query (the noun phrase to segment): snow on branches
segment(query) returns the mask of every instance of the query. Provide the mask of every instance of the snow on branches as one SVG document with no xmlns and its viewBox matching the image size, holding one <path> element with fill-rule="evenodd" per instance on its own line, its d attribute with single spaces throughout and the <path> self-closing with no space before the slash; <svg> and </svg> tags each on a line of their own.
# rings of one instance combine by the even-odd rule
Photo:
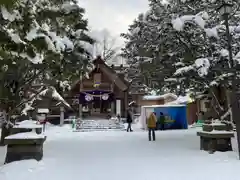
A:
<svg viewBox="0 0 240 180">
<path fill-rule="evenodd" d="M 140 69 L 144 69 L 150 65 L 139 63 L 140 58 L 136 57 L 148 57 L 152 59 L 152 67 L 147 74 L 149 76 L 162 72 L 160 77 L 166 77 L 163 79 L 181 79 L 181 81 L 173 81 L 173 83 L 181 83 L 182 89 L 197 88 L 203 89 L 201 84 L 193 83 L 197 81 L 207 83 L 207 88 L 212 85 L 216 85 L 220 83 L 224 83 L 230 86 L 232 68 L 229 64 L 229 60 L 227 48 L 227 43 L 226 28 L 223 20 L 215 8 L 219 6 L 221 2 L 209 0 L 196 1 L 188 0 L 180 1 L 168 0 L 167 4 L 161 1 L 149 0 L 150 4 L 149 9 L 146 13 L 141 14 L 129 27 L 129 32 L 123 35 L 126 40 L 126 44 L 123 53 L 129 60 L 130 67 L 137 67 Z M 229 20 L 230 31 L 232 38 L 233 57 L 236 63 L 240 60 L 239 56 L 240 48 L 240 30 L 239 26 L 240 20 L 239 11 L 237 11 L 237 4 L 235 4 L 233 12 Z M 158 63 L 162 68 L 155 69 Z M 173 88 L 177 88 L 174 84 Z M 195 81 L 188 81 L 190 79 Z"/>
<path fill-rule="evenodd" d="M 89 53 L 84 43 L 93 44 L 93 39 L 88 35 L 87 20 L 83 18 L 84 10 L 78 4 L 77 0 L 61 0 L 63 1 L 54 0 L 50 1 L 46 0 L 22 0 L 14 2 L 14 6 L 6 6 L 6 4 L 0 3 L 0 45 L 0 79 L 2 86 L 0 89 L 0 98 L 4 98 L 11 102 L 11 108 L 15 108 L 15 105 L 24 102 L 24 96 L 19 92 L 23 92 L 30 87 L 37 84 L 47 84 L 55 87 L 61 95 L 67 89 L 70 82 L 75 80 L 74 77 L 79 77 L 79 70 L 84 71 L 89 63 Z M 26 108 L 32 107 L 26 104 Z"/>
</svg>

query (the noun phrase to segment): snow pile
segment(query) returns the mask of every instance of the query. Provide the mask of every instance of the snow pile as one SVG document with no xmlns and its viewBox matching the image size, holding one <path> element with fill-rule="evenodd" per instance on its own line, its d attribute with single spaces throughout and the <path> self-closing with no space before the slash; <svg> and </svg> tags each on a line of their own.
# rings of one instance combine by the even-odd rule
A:
<svg viewBox="0 0 240 180">
<path fill-rule="evenodd" d="M 44 139 L 45 137 L 45 135 L 41 134 L 36 134 L 36 132 L 23 132 L 25 133 L 20 133 L 11 135 L 6 137 L 5 139 Z"/>
<path fill-rule="evenodd" d="M 215 27 L 211 28 L 206 28 L 205 31 L 208 37 L 212 37 L 219 38 L 217 28 Z"/>
<path fill-rule="evenodd" d="M 177 18 L 172 20 L 172 24 L 174 29 L 178 31 L 179 31 L 183 30 L 185 23 L 190 22 L 194 22 L 199 26 L 204 29 L 205 25 L 205 20 L 209 19 L 208 18 L 208 16 L 207 12 L 203 12 L 201 13 L 200 13 L 196 15 L 186 15 L 178 17 Z"/>
<path fill-rule="evenodd" d="M 16 128 L 24 128 L 31 129 L 38 128 L 42 128 L 42 125 L 38 124 L 37 125 L 37 121 L 30 120 L 26 120 L 24 121 L 16 123 L 18 124 L 13 127 Z"/>
<path fill-rule="evenodd" d="M 213 37 L 217 39 L 219 38 L 218 31 L 219 28 L 221 28 L 221 26 L 217 26 L 210 28 L 205 28 L 206 22 L 208 19 L 209 21 L 209 16 L 207 12 L 203 11 L 205 12 L 201 12 L 196 15 L 185 15 L 172 20 L 172 24 L 174 29 L 178 31 L 182 31 L 186 23 L 194 23 L 198 25 L 201 29 L 203 29 L 208 37 Z M 236 31 L 237 27 L 232 27 L 232 31 Z"/>
<path fill-rule="evenodd" d="M 22 17 L 21 17 L 19 12 L 16 10 L 12 11 L 14 12 L 10 12 L 5 8 L 7 7 L 1 6 L 1 12 L 4 20 L 9 20 L 10 22 L 14 22 L 13 21 L 22 19 Z"/>
<path fill-rule="evenodd" d="M 21 39 L 19 35 L 13 32 L 13 30 L 5 30 L 7 31 L 9 36 L 11 37 L 12 41 L 16 43 L 17 44 L 25 44 L 27 43 L 22 40 Z"/>
<path fill-rule="evenodd" d="M 208 71 L 211 65 L 208 59 L 206 58 L 199 58 L 201 59 L 197 59 L 195 62 L 195 65 L 197 69 L 198 73 L 200 77 L 205 76 L 208 74 Z"/>
<path fill-rule="evenodd" d="M 176 73 L 175 71 L 174 75 L 178 75 L 188 72 L 195 69 L 194 68 L 193 66 L 184 66 L 186 67 L 182 67 L 176 70 Z"/>
<path fill-rule="evenodd" d="M 208 71 L 211 65 L 209 60 L 206 58 L 198 58 L 200 59 L 196 59 L 194 64 L 189 66 L 187 66 L 177 69 L 175 73 L 174 72 L 175 77 L 176 75 L 180 75 L 188 72 L 192 70 L 193 70 L 197 71 L 199 76 L 202 77 L 207 75 L 208 73 Z"/>
<path fill-rule="evenodd" d="M 27 115 L 27 112 L 35 109 L 35 108 L 30 105 L 30 103 L 25 103 L 24 106 L 25 106 L 21 113 L 23 115 Z"/>
<path fill-rule="evenodd" d="M 229 55 L 229 51 L 226 49 L 221 49 L 220 53 L 222 57 L 228 57 Z"/>
</svg>

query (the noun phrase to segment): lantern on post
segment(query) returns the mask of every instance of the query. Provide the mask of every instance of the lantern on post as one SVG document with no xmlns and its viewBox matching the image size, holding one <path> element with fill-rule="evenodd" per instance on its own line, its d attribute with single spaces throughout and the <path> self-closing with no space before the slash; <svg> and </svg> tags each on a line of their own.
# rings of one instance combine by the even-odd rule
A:
<svg viewBox="0 0 240 180">
<path fill-rule="evenodd" d="M 38 109 L 37 112 L 37 119 L 40 124 L 43 124 L 43 133 L 45 131 L 45 127 L 47 120 L 47 114 L 49 114 L 49 109 Z"/>
<path fill-rule="evenodd" d="M 218 8 L 218 12 L 219 12 L 221 16 L 226 16 L 227 14 L 227 16 L 231 13 L 233 8 L 233 4 L 229 3 L 231 2 L 227 0 L 223 0 L 223 1 L 222 5 Z"/>
</svg>

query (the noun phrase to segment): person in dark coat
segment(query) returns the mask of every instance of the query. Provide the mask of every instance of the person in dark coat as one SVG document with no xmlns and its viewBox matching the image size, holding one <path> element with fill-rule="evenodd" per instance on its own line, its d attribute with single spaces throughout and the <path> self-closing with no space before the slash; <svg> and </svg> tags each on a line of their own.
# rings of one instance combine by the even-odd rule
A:
<svg viewBox="0 0 240 180">
<path fill-rule="evenodd" d="M 161 111 L 160 113 L 159 123 L 160 125 L 160 130 L 165 130 L 165 117 L 163 113 Z"/>
<path fill-rule="evenodd" d="M 132 132 L 133 131 L 131 127 L 132 121 L 133 123 L 132 116 L 132 112 L 131 114 L 130 110 L 128 110 L 127 115 L 127 119 L 126 120 L 128 124 L 127 128 L 127 132 L 130 132 L 128 131 Z"/>
</svg>

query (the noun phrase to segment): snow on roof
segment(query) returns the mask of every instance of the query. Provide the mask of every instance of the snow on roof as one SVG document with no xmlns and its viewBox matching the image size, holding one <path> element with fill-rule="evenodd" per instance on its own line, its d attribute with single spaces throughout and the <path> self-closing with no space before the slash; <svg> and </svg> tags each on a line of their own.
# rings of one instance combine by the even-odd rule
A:
<svg viewBox="0 0 240 180">
<path fill-rule="evenodd" d="M 29 98 L 29 101 L 24 104 L 24 108 L 21 113 L 23 115 L 27 115 L 27 112 L 31 110 L 33 110 L 36 108 L 32 107 L 32 105 L 36 99 L 39 99 L 39 96 L 37 96 L 36 95 L 35 93 L 32 93 Z M 42 95 L 42 96 L 46 95 L 46 93 L 48 89 L 46 89 L 42 91 L 37 95 L 41 95 L 40 96 Z M 35 96 L 36 96 L 37 97 L 33 97 Z"/>
<path fill-rule="evenodd" d="M 210 132 L 205 131 L 201 130 L 202 131 L 197 131 L 199 132 L 207 134 L 230 134 L 234 135 L 234 132 L 230 131 L 222 131 L 214 130 Z"/>
<path fill-rule="evenodd" d="M 43 90 L 36 96 L 37 95 L 33 93 L 32 96 L 33 96 L 32 100 L 29 100 L 29 102 L 25 103 L 25 106 L 23 110 L 22 109 L 22 114 L 25 115 L 27 115 L 27 112 L 30 110 L 36 109 L 32 107 L 33 102 L 37 99 L 39 99 L 39 96 L 47 96 L 45 95 L 49 92 L 48 91 L 52 90 L 52 95 L 51 93 L 52 98 L 56 100 L 61 102 L 62 103 L 66 106 L 70 108 L 72 107 L 62 98 L 62 97 L 57 91 L 54 87 L 51 87 L 47 88 Z M 38 113 L 44 113 L 48 114 L 49 112 L 49 110 L 47 109 L 41 109 L 40 107 L 41 110 L 38 109 Z M 34 97 L 35 96 L 37 97 Z"/>
<path fill-rule="evenodd" d="M 172 105 L 185 104 L 193 102 L 192 98 L 188 95 L 184 96 L 179 96 L 175 101 L 169 102 L 165 105 Z"/>
<path fill-rule="evenodd" d="M 44 139 L 45 137 L 45 135 L 41 134 L 36 134 L 36 132 L 26 132 L 24 133 L 20 133 L 12 135 L 5 137 L 5 139 Z"/>
<path fill-rule="evenodd" d="M 149 95 L 143 96 L 143 100 L 156 100 L 165 99 L 169 97 L 171 97 L 175 99 L 177 99 L 177 96 L 176 95 L 171 93 L 166 93 L 168 94 L 160 95 Z"/>
<path fill-rule="evenodd" d="M 132 101 L 127 105 L 132 106 L 130 105 L 137 103 L 134 101 Z"/>
<path fill-rule="evenodd" d="M 68 107 L 71 107 L 64 99 L 57 91 L 54 87 L 51 87 L 52 91 L 52 98 L 56 100 L 61 102 Z M 40 95 L 45 96 L 46 94 L 49 90 L 48 88 L 44 90 L 38 95 Z"/>
<path fill-rule="evenodd" d="M 140 107 L 146 108 L 150 108 L 163 107 L 183 107 L 187 105 L 184 104 L 166 104 L 162 105 L 150 105 L 142 106 Z"/>
<path fill-rule="evenodd" d="M 55 88 L 53 90 L 52 97 L 57 100 L 62 102 L 62 103 L 68 107 L 71 107 L 63 98 L 57 91 Z"/>
</svg>

